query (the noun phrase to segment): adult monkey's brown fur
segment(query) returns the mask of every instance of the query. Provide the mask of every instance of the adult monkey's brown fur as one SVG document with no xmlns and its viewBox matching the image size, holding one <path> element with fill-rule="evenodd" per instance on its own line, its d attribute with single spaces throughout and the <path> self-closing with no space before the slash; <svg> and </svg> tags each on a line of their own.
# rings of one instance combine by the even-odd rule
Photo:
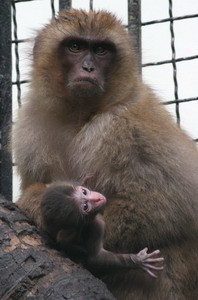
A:
<svg viewBox="0 0 198 300">
<path fill-rule="evenodd" d="M 82 176 L 91 173 L 97 173 L 90 187 L 106 195 L 108 200 L 104 215 L 106 227 L 105 247 L 111 251 L 122 252 L 137 252 L 146 245 L 151 251 L 159 247 L 165 259 L 165 269 L 156 281 L 137 271 L 116 274 L 104 277 L 105 282 L 118 299 L 196 299 L 198 295 L 197 289 L 198 251 L 198 229 L 197 212 L 198 190 L 198 155 L 194 143 L 177 127 L 151 90 L 141 82 L 137 72 L 135 58 L 128 34 L 114 16 L 105 12 L 86 12 L 73 10 L 68 12 L 63 12 L 40 32 L 36 40 L 34 55 L 31 90 L 27 98 L 27 102 L 21 109 L 14 133 L 13 145 L 19 172 L 22 178 L 22 196 L 18 203 L 22 210 L 40 226 L 40 203 L 45 187 L 44 183 L 67 179 L 78 179 Z M 64 53 L 60 51 L 60 44 L 69 36 L 83 38 L 88 41 L 111 41 L 115 47 L 113 63 L 105 76 L 101 90 L 91 97 L 84 90 L 82 94 L 71 90 L 66 84 L 67 74 L 67 64 L 64 64 Z"/>
</svg>

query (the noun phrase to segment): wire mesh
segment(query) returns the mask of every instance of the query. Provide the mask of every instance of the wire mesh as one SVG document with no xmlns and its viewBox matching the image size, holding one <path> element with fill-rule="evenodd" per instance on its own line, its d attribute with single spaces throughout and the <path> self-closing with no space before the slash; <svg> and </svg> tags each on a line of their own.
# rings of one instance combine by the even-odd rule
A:
<svg viewBox="0 0 198 300">
<path fill-rule="evenodd" d="M 198 59 L 198 55 L 189 56 L 177 58 L 176 57 L 175 38 L 174 23 L 178 21 L 190 19 L 198 18 L 198 14 L 191 14 L 175 17 L 173 17 L 173 2 L 172 0 L 168 0 L 169 12 L 169 18 L 166 18 L 157 20 L 153 20 L 146 22 L 141 22 L 141 27 L 146 26 L 160 24 L 167 22 L 169 22 L 170 26 L 171 46 L 172 58 L 169 60 L 151 62 L 143 64 L 142 65 L 143 68 L 149 67 L 153 67 L 157 66 L 170 64 L 172 65 L 173 73 L 173 77 L 172 77 L 174 85 L 174 99 L 168 100 L 170 101 L 165 101 L 164 104 L 167 105 L 175 104 L 175 108 L 177 123 L 179 124 L 181 123 L 180 108 L 180 103 L 190 102 L 193 101 L 197 101 L 198 97 L 194 97 L 184 98 L 183 99 L 179 98 L 178 93 L 178 87 L 179 87 L 177 75 L 177 64 L 181 62 L 187 61 L 191 61 L 197 59 Z M 196 138 L 195 141 L 198 141 L 198 138 Z"/>
<path fill-rule="evenodd" d="M 16 80 L 14 81 L 12 81 L 12 86 L 16 85 L 17 89 L 17 100 L 19 108 L 21 105 L 21 101 L 22 95 L 21 90 L 21 86 L 28 83 L 30 79 L 22 80 L 21 81 L 20 61 L 19 48 L 19 44 L 28 42 L 30 40 L 28 39 L 18 39 L 18 32 L 17 13 L 17 9 L 16 4 L 22 3 L 23 2 L 27 2 L 28 0 L 14 0 L 11 2 L 12 8 L 12 14 L 13 32 L 14 40 L 12 40 L 13 45 L 14 43 L 15 55 L 15 68 Z M 51 16 L 54 17 L 55 15 L 55 11 L 54 0 L 50 0 Z M 70 2 L 72 1 L 68 1 L 66 2 Z M 33 0 L 29 0 L 31 1 Z"/>
</svg>

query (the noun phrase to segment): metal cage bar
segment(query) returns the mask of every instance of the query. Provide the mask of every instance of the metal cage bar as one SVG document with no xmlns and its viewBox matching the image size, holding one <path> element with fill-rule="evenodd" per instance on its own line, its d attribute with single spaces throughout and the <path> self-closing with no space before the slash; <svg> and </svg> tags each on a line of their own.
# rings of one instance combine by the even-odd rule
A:
<svg viewBox="0 0 198 300">
<path fill-rule="evenodd" d="M 71 7 L 71 0 L 59 0 L 59 10 L 68 9 L 72 8 Z"/>
<path fill-rule="evenodd" d="M 141 0 L 128 0 L 128 28 L 129 32 L 133 37 L 133 45 L 137 55 L 138 59 L 139 66 L 141 66 L 142 57 L 141 56 Z M 141 73 L 141 69 L 140 67 L 140 71 Z"/>
<path fill-rule="evenodd" d="M 179 105 L 178 98 L 179 100 L 178 92 L 178 88 L 177 71 L 177 65 L 175 60 L 176 58 L 175 40 L 174 26 L 173 13 L 172 0 L 169 0 L 169 9 L 170 25 L 171 43 L 172 59 L 171 64 L 172 62 L 173 72 L 174 92 L 175 100 L 175 109 L 177 121 L 177 122 L 180 126 L 180 116 Z"/>
</svg>

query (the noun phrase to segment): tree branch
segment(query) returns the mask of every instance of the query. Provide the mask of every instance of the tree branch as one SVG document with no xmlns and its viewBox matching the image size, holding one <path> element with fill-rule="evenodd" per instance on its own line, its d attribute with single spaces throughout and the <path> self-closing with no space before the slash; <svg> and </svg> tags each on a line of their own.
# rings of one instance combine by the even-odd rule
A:
<svg viewBox="0 0 198 300">
<path fill-rule="evenodd" d="M 48 248 L 44 245 L 37 229 L 22 213 L 14 204 L 6 200 L 0 196 L 0 299 L 4 300 L 25 299 L 39 299 L 58 300 L 64 299 L 73 300 L 95 300 L 99 299 L 107 300 L 111 300 L 115 299 L 107 289 L 104 283 L 97 279 L 89 272 L 67 258 L 62 256 L 58 251 Z"/>
</svg>

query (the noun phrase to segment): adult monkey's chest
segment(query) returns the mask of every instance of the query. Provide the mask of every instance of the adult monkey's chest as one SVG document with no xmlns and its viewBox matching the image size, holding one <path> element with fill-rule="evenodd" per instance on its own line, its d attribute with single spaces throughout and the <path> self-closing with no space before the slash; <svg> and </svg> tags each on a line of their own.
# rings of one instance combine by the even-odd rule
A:
<svg viewBox="0 0 198 300">
<path fill-rule="evenodd" d="M 87 152 L 91 155 L 95 152 L 100 148 L 105 136 L 108 134 L 108 129 L 110 126 L 110 118 L 112 117 L 107 114 L 104 114 L 96 116 L 89 122 L 82 126 L 78 132 L 74 135 L 72 141 L 71 139 L 70 149 L 77 153 L 87 153 Z"/>
<path fill-rule="evenodd" d="M 73 137 L 70 141 L 68 148 L 68 155 L 67 159 L 69 164 L 69 169 L 71 169 L 73 174 L 77 174 L 74 176 L 80 176 L 86 175 L 90 173 L 98 173 L 102 167 L 105 163 L 105 157 L 108 145 L 108 136 L 112 125 L 111 123 L 113 116 L 106 113 L 97 116 L 90 121 L 81 128 Z"/>
</svg>

